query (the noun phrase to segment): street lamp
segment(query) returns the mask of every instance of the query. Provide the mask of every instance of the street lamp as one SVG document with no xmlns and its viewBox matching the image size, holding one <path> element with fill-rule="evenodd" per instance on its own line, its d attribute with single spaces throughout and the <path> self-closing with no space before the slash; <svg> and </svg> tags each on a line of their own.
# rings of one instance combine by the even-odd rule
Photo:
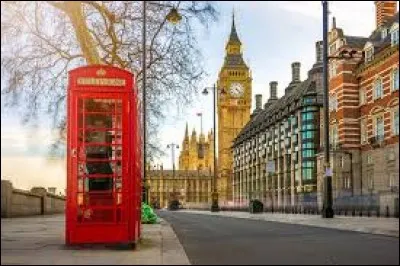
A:
<svg viewBox="0 0 400 266">
<path fill-rule="evenodd" d="M 142 80 L 142 92 L 143 130 L 143 174 L 142 181 L 143 179 L 142 196 L 142 201 L 148 204 L 148 194 L 146 186 L 146 69 L 146 32 L 147 28 L 146 25 L 146 21 L 147 1 L 142 1 L 142 9 L 143 7 L 142 18 L 142 71 L 143 75 Z M 152 4 L 160 6 L 168 7 L 172 7 L 170 11 L 166 16 L 166 20 L 173 24 L 179 23 L 182 18 L 175 7 L 170 6 L 157 3 L 148 2 L 148 4 Z"/>
<path fill-rule="evenodd" d="M 173 182 L 172 180 L 173 186 L 173 197 L 175 197 L 175 148 L 178 149 L 179 149 L 179 147 L 178 145 L 174 143 L 171 143 L 167 145 L 168 146 L 166 147 L 171 149 L 172 162 L 173 170 Z"/>
<path fill-rule="evenodd" d="M 328 1 L 322 1 L 323 11 L 323 87 L 324 95 L 323 99 L 324 115 L 324 166 L 325 173 L 324 182 L 324 201 L 322 213 L 322 218 L 333 218 L 334 214 L 332 201 L 332 170 L 330 167 L 329 134 L 329 91 L 328 68 L 328 64 L 330 59 L 352 59 L 358 52 L 354 50 L 347 51 L 347 50 L 340 51 L 339 56 L 328 56 Z"/>
<path fill-rule="evenodd" d="M 214 83 L 213 87 L 205 87 L 202 93 L 205 95 L 209 94 L 208 93 L 208 89 L 212 89 L 213 91 L 213 128 L 214 148 L 214 169 L 213 188 L 212 199 L 211 212 L 215 212 L 219 211 L 218 199 L 217 184 L 217 173 L 216 154 L 216 150 L 217 152 L 216 145 L 216 95 L 218 91 L 216 90 L 219 90 L 221 94 L 225 93 L 224 89 L 218 89 Z"/>
</svg>

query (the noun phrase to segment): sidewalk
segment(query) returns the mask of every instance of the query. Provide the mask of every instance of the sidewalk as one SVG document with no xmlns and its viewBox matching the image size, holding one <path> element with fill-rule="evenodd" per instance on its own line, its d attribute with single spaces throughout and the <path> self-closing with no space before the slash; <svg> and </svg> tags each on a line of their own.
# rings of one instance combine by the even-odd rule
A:
<svg viewBox="0 0 400 266">
<path fill-rule="evenodd" d="M 246 212 L 237 212 L 225 211 L 215 212 L 195 210 L 180 210 L 179 212 L 197 213 L 197 214 L 221 216 L 248 219 L 295 224 L 328 228 L 361 232 L 365 233 L 378 234 L 399 237 L 399 218 L 360 217 L 342 216 L 336 216 L 331 219 L 325 219 L 318 215 L 293 214 L 273 213 L 265 213 L 253 214 Z"/>
<path fill-rule="evenodd" d="M 38 216 L 26 218 L 13 218 L 1 219 L 1 264 L 35 264 L 39 265 L 60 264 L 77 264 L 128 265 L 189 265 L 190 263 L 178 239 L 170 226 L 166 221 L 162 220 L 160 224 L 150 225 L 142 225 L 142 239 L 134 250 L 119 250 L 103 247 L 99 247 L 76 249 L 67 248 L 64 244 L 64 215 L 50 215 L 48 216 Z"/>
</svg>

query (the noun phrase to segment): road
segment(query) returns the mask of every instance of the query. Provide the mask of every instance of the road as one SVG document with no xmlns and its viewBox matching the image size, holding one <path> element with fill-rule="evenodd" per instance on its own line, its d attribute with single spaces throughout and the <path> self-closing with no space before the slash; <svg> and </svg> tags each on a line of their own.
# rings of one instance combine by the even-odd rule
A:
<svg viewBox="0 0 400 266">
<path fill-rule="evenodd" d="M 299 265 L 338 265 L 345 264 L 382 265 L 399 264 L 399 238 L 386 236 L 299 225 L 262 221 L 203 215 L 162 210 L 157 213 L 171 224 L 185 250 L 192 265 L 223 265 L 227 264 L 236 265 L 284 264 Z"/>
</svg>

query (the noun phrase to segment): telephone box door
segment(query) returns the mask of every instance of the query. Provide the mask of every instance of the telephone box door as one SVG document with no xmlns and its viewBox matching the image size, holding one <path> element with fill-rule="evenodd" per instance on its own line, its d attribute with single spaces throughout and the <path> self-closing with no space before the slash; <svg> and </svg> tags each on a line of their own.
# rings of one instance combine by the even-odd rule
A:
<svg viewBox="0 0 400 266">
<path fill-rule="evenodd" d="M 132 184 L 129 178 L 129 158 L 127 150 L 129 138 L 127 133 L 128 117 L 123 111 L 128 109 L 126 97 L 122 94 L 109 93 L 105 96 L 94 95 L 89 93 L 77 93 L 72 100 L 73 106 L 77 106 L 76 111 L 71 113 L 74 117 L 71 130 L 72 136 L 71 162 L 72 170 L 69 182 L 72 182 L 72 190 L 76 192 L 71 194 L 71 200 L 76 202 L 76 208 L 71 209 L 71 214 L 76 219 L 75 227 L 72 231 L 73 240 L 80 243 L 91 242 L 120 242 L 128 239 L 129 222 L 127 213 L 130 209 L 128 195 Z"/>
</svg>

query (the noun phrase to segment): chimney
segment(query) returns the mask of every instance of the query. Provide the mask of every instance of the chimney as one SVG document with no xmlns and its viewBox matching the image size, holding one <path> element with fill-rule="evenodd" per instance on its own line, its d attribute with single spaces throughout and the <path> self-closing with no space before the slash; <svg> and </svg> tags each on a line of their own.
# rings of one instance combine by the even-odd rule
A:
<svg viewBox="0 0 400 266">
<path fill-rule="evenodd" d="M 316 44 L 316 63 L 322 63 L 323 53 L 323 41 L 317 41 Z"/>
<path fill-rule="evenodd" d="M 291 66 L 292 66 L 292 82 L 296 82 L 300 81 L 300 62 L 293 62 Z"/>
<path fill-rule="evenodd" d="M 257 94 L 255 95 L 256 105 L 256 109 L 262 109 L 262 96 L 261 94 Z"/>
<path fill-rule="evenodd" d="M 397 9 L 397 1 L 375 1 L 376 11 L 376 28 L 380 28 L 386 21 L 396 13 Z"/>
<path fill-rule="evenodd" d="M 275 81 L 271 81 L 270 84 L 270 100 L 277 100 L 277 82 Z"/>
</svg>

